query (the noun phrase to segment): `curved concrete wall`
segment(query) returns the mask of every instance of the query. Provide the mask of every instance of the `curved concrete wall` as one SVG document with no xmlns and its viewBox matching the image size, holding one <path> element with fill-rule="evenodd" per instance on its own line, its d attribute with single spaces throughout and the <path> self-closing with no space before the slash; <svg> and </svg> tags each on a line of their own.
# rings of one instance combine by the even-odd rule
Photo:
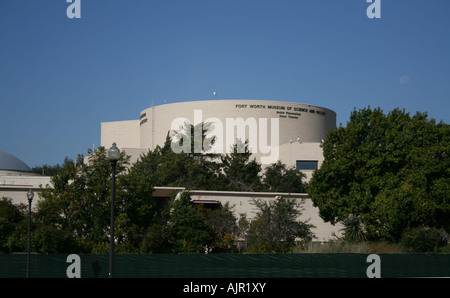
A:
<svg viewBox="0 0 450 298">
<path fill-rule="evenodd" d="M 206 101 L 196 101 L 167 104 L 152 107 L 143 110 L 140 115 L 140 147 L 153 149 L 157 145 L 162 145 L 169 130 L 179 130 L 181 125 L 185 121 L 195 124 L 208 121 L 213 123 L 211 134 L 217 136 L 216 147 L 222 147 L 226 153 L 230 145 L 226 138 L 232 137 L 236 138 L 244 134 L 243 126 L 245 130 L 245 139 L 253 138 L 253 145 L 259 146 L 260 144 L 277 147 L 290 142 L 295 141 L 299 138 L 301 142 L 319 142 L 326 137 L 328 131 L 336 126 L 336 113 L 329 109 L 312 105 L 288 102 L 260 100 L 210 100 Z M 263 153 L 263 147 L 253 148 L 251 152 L 255 153 L 254 149 L 261 149 L 257 153 Z"/>
</svg>

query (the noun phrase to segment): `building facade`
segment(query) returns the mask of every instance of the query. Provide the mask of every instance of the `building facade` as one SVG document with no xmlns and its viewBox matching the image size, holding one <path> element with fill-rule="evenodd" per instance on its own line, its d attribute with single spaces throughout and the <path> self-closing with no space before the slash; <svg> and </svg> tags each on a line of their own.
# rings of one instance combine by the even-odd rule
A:
<svg viewBox="0 0 450 298">
<path fill-rule="evenodd" d="M 336 127 L 336 113 L 329 109 L 312 105 L 288 102 L 260 100 L 206 100 L 175 103 L 160 105 L 141 110 L 139 119 L 125 121 L 101 122 L 101 146 L 108 148 L 116 141 L 117 146 L 132 156 L 132 161 L 136 160 L 140 154 L 159 145 L 163 146 L 167 135 L 176 136 L 178 132 L 182 132 L 185 123 L 197 125 L 203 122 L 210 123 L 209 137 L 215 135 L 216 139 L 209 152 L 220 153 L 227 153 L 239 138 L 242 141 L 248 140 L 250 149 L 257 161 L 265 165 L 273 163 L 280 160 L 289 166 L 294 166 L 307 172 L 319 167 L 323 159 L 320 144 L 322 140 L 326 138 L 328 131 Z"/>
<path fill-rule="evenodd" d="M 51 184 L 50 177 L 38 175 L 32 172 L 30 167 L 21 160 L 15 156 L 6 152 L 0 151 L 0 198 L 5 197 L 11 199 L 14 204 L 23 204 L 28 205 L 27 193 L 30 188 L 36 193 L 34 203 L 40 198 L 38 194 L 41 186 L 44 187 Z"/>
<path fill-rule="evenodd" d="M 251 151 L 258 162 L 267 165 L 278 160 L 291 167 L 296 167 L 306 174 L 309 181 L 314 170 L 320 167 L 323 161 L 321 143 L 326 137 L 329 130 L 336 128 L 336 113 L 326 108 L 305 104 L 275 101 L 257 100 L 208 100 L 166 104 L 152 107 L 142 110 L 139 115 L 139 119 L 101 123 L 101 146 L 108 148 L 115 142 L 119 148 L 131 157 L 131 163 L 137 161 L 141 154 L 164 144 L 168 133 L 177 139 L 177 132 L 182 131 L 186 122 L 195 125 L 203 123 L 210 123 L 210 136 L 216 136 L 216 141 L 209 150 L 216 153 L 227 153 L 232 145 L 239 139 L 243 141 L 248 140 Z M 281 196 L 303 201 L 303 210 L 300 220 L 307 220 L 315 226 L 312 230 L 316 236 L 315 241 L 327 241 L 340 234 L 341 224 L 331 225 L 320 218 L 318 209 L 314 207 L 308 194 L 243 192 L 190 190 L 192 202 L 200 204 L 222 204 L 229 203 L 238 218 L 244 212 L 250 220 L 254 217 L 256 209 L 250 202 L 254 199 L 271 201 Z M 26 194 L 29 188 L 36 192 L 35 200 L 39 200 L 40 187 L 52 187 L 50 177 L 33 174 L 27 165 L 14 156 L 0 151 L 0 196 L 11 198 L 14 203 L 28 204 Z M 157 199 L 167 198 L 184 191 L 183 187 L 170 187 L 156 186 L 153 195 Z M 201 144 L 203 149 L 209 146 Z"/>
<path fill-rule="evenodd" d="M 210 147 L 203 143 L 200 148 L 216 153 L 229 153 L 231 147 L 239 140 L 243 141 L 248 140 L 250 149 L 253 155 L 263 166 L 280 161 L 290 167 L 296 167 L 306 174 L 306 181 L 310 180 L 315 169 L 319 168 L 324 160 L 321 145 L 330 130 L 336 128 L 336 113 L 329 109 L 313 105 L 278 101 L 256 100 L 208 100 L 174 103 L 155 106 L 142 110 L 139 115 L 139 119 L 101 123 L 101 146 L 108 148 L 115 142 L 119 148 L 131 156 L 131 163 L 135 162 L 141 154 L 153 149 L 158 145 L 162 147 L 168 134 L 176 140 L 187 122 L 195 126 L 204 123 L 210 123 L 208 136 L 216 136 L 215 142 Z M 318 208 L 314 206 L 307 194 L 289 193 L 269 193 L 190 190 L 192 202 L 200 204 L 223 204 L 228 203 L 233 206 L 236 217 L 243 213 L 251 220 L 257 211 L 252 203 L 253 198 L 270 201 L 282 196 L 302 201 L 303 209 L 301 220 L 307 220 L 314 225 L 313 232 L 316 236 L 315 241 L 327 241 L 341 234 L 341 224 L 332 225 L 323 221 L 320 217 Z M 167 187 L 157 186 L 153 195 L 156 198 L 169 197 L 176 193 L 184 191 L 183 187 Z M 171 148 L 175 150 L 192 149 L 188 148 Z"/>
</svg>

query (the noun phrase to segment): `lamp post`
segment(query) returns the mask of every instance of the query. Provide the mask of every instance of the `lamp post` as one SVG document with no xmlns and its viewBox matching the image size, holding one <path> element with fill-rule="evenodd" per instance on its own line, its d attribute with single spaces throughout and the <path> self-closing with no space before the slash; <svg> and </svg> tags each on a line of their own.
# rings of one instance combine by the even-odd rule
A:
<svg viewBox="0 0 450 298">
<path fill-rule="evenodd" d="M 27 196 L 29 204 L 29 215 L 28 224 L 28 228 L 27 247 L 28 245 L 27 252 L 27 265 L 26 278 L 29 278 L 30 268 L 30 246 L 31 240 L 30 242 L 31 226 L 31 208 L 32 202 L 34 195 L 34 193 L 32 189 L 29 189 L 28 193 L 27 191 Z"/>
<path fill-rule="evenodd" d="M 112 179 L 111 196 L 111 200 L 110 223 L 110 249 L 109 270 L 109 278 L 113 278 L 114 266 L 114 212 L 115 190 L 115 172 L 117 161 L 120 156 L 120 150 L 117 148 L 116 143 L 113 143 L 111 148 L 108 151 L 108 157 L 111 163 L 112 167 Z"/>
</svg>

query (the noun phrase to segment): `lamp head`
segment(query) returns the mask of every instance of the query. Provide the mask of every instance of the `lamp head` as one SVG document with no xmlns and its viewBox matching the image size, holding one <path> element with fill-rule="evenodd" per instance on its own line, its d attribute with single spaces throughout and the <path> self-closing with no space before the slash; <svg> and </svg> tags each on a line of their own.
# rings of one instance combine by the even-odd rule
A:
<svg viewBox="0 0 450 298">
<path fill-rule="evenodd" d="M 112 145 L 112 146 L 108 151 L 108 157 L 110 160 L 111 161 L 117 161 L 119 159 L 120 155 L 120 151 L 117 147 L 115 141 Z"/>
<path fill-rule="evenodd" d="M 28 193 L 27 191 L 27 197 L 30 202 L 32 201 L 34 197 L 34 193 L 32 189 L 29 189 Z"/>
</svg>

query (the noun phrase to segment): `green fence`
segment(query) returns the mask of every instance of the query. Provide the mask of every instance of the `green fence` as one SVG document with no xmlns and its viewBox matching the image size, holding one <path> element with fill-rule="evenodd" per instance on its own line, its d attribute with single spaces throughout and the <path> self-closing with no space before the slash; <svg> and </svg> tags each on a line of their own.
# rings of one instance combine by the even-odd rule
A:
<svg viewBox="0 0 450 298">
<path fill-rule="evenodd" d="M 123 278 L 133 277 L 158 278 L 310 278 L 335 278 L 361 278 L 368 277 L 367 272 L 377 271 L 382 278 L 401 277 L 450 277 L 450 255 L 444 254 L 379 254 L 378 262 L 368 259 L 368 254 L 290 254 L 276 255 L 266 254 L 262 255 L 252 254 L 185 255 L 165 254 L 156 254 L 154 255 L 116 255 L 114 259 L 114 277 Z M 31 255 L 30 262 L 30 277 L 68 278 L 67 273 L 78 273 L 81 278 L 108 278 L 109 262 L 109 255 L 86 255 L 80 254 L 78 260 L 67 259 L 69 255 Z M 26 276 L 27 255 L 0 255 L 0 278 L 22 278 Z"/>
</svg>

